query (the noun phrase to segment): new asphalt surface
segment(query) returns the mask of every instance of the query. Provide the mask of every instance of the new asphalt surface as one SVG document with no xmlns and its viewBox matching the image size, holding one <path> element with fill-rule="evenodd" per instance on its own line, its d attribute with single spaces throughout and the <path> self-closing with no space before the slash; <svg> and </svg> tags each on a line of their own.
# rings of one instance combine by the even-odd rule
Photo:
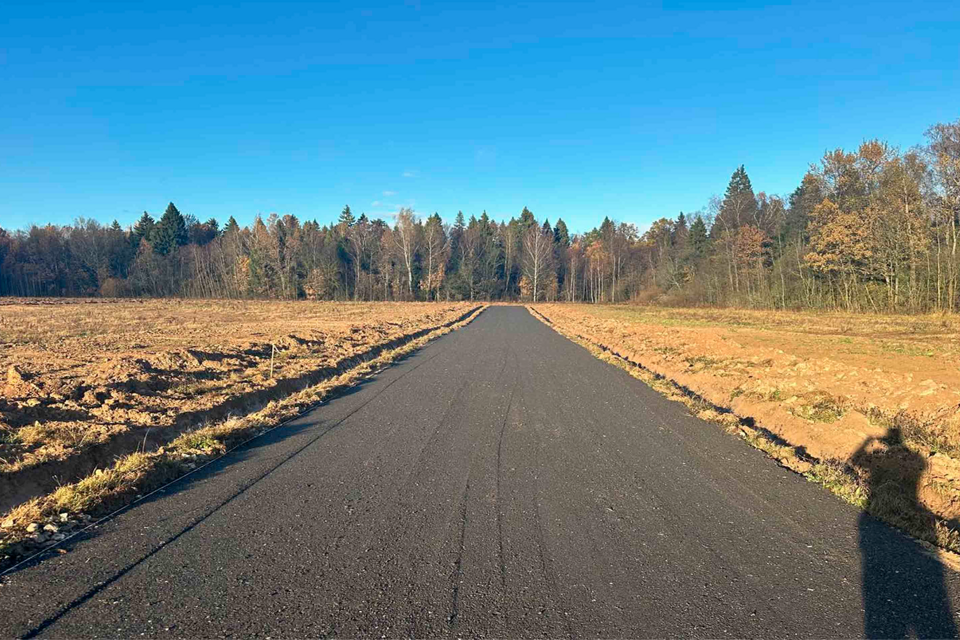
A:
<svg viewBox="0 0 960 640">
<path fill-rule="evenodd" d="M 624 372 L 601 362 L 517 307 L 491 307 L 471 324 L 432 343 L 350 393 L 255 441 L 104 524 L 60 554 L 4 577 L 0 586 L 0 635 L 57 637 L 372 636 L 622 637 L 953 636 L 960 581 L 910 539 L 861 513 L 718 428 L 693 417 Z"/>
</svg>

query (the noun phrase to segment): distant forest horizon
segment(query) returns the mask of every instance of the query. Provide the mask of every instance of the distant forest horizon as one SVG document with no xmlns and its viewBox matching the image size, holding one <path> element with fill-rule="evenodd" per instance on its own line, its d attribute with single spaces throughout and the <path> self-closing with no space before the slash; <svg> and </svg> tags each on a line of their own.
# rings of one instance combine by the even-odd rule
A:
<svg viewBox="0 0 960 640">
<path fill-rule="evenodd" d="M 35 225 L 17 230 L 0 228 L 0 296 L 196 297 L 201 298 L 365 300 L 511 300 L 611 303 L 624 302 L 886 312 L 958 311 L 960 300 L 960 121 L 931 125 L 922 145 L 904 151 L 877 139 L 864 141 L 856 150 L 830 150 L 804 174 L 794 192 L 782 197 L 755 190 L 743 164 L 733 172 L 725 192 L 700 211 L 659 218 L 646 231 L 598 213 L 595 227 L 583 233 L 571 233 L 564 221 L 523 209 L 508 221 L 458 212 L 451 220 L 402 208 L 390 220 L 372 219 L 345 206 L 336 222 L 324 225 L 290 215 L 257 216 L 249 226 L 182 214 L 172 201 L 158 217 L 146 212 L 129 227 L 79 217 L 72 225 Z"/>
</svg>

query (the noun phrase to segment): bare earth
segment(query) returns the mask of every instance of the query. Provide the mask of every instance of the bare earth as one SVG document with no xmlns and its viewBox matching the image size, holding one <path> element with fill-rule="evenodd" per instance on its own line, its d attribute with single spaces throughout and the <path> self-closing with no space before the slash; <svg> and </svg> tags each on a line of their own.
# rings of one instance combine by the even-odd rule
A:
<svg viewBox="0 0 960 640">
<path fill-rule="evenodd" d="M 542 304 L 534 308 L 559 327 L 684 386 L 717 406 L 731 408 L 736 415 L 751 418 L 795 447 L 801 447 L 817 459 L 850 462 L 858 451 L 870 451 L 884 445 L 870 438 L 881 438 L 891 426 L 902 427 L 911 447 L 929 457 L 918 494 L 923 505 L 947 520 L 957 520 L 960 510 L 960 408 L 960 321 L 954 317 L 869 316 L 781 312 Z"/>
<path fill-rule="evenodd" d="M 261 409 L 265 404 L 336 373 L 363 355 L 454 320 L 470 308 L 470 304 L 193 301 L 76 301 L 12 300 L 0 305 L 0 512 L 108 465 L 118 456 L 158 446 L 191 429 Z"/>
</svg>

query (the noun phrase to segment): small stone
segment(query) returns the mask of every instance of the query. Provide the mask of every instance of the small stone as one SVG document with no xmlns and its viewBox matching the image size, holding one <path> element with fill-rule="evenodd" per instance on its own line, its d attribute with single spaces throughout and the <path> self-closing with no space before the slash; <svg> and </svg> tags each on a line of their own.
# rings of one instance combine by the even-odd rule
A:
<svg viewBox="0 0 960 640">
<path fill-rule="evenodd" d="M 69 521 L 69 513 L 65 512 L 63 512 L 59 514 L 60 522 L 65 523 Z"/>
<path fill-rule="evenodd" d="M 66 537 L 66 535 L 62 533 L 55 533 L 52 537 L 53 540 L 58 542 L 64 540 Z"/>
<path fill-rule="evenodd" d="M 55 533 L 59 530 L 57 526 L 53 524 L 46 524 L 43 528 L 43 530 L 48 532 Z"/>
<path fill-rule="evenodd" d="M 13 519 L 11 518 L 7 518 L 9 519 L 4 520 L 2 524 L 0 524 L 0 528 L 7 529 L 11 528 L 13 527 L 15 523 Z"/>
<path fill-rule="evenodd" d="M 12 386 L 16 386 L 22 384 L 24 381 L 23 377 L 19 370 L 15 366 L 11 365 L 8 370 L 7 375 L 7 380 L 8 384 Z"/>
<path fill-rule="evenodd" d="M 27 529 L 26 529 L 28 533 L 32 533 L 37 532 L 39 528 L 39 524 L 37 523 L 30 523 L 27 527 Z"/>
</svg>

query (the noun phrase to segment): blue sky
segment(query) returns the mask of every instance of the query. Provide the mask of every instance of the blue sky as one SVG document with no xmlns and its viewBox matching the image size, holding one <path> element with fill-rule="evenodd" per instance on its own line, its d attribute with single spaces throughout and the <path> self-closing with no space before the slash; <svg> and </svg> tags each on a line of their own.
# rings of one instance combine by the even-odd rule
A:
<svg viewBox="0 0 960 640">
<path fill-rule="evenodd" d="M 926 126 L 960 117 L 960 2 L 724 2 L 677 0 L 647 3 L 530 3 L 498 7 L 494 3 L 372 2 L 198 4 L 170 0 L 164 3 L 8 2 L 0 22 L 0 227 L 17 228 L 33 223 L 67 223 L 80 216 L 131 224 L 143 210 L 160 214 L 168 201 L 201 219 L 234 216 L 243 224 L 271 211 L 329 223 L 347 202 L 357 212 L 387 217 L 401 205 L 450 218 L 458 211 L 507 218 L 526 205 L 541 219 L 562 217 L 578 232 L 594 226 L 604 215 L 645 226 L 655 218 L 703 208 L 711 194 L 721 193 L 735 167 L 744 163 L 756 190 L 787 195 L 826 148 L 853 147 L 865 138 L 880 137 L 905 148 L 921 142 Z"/>
</svg>

